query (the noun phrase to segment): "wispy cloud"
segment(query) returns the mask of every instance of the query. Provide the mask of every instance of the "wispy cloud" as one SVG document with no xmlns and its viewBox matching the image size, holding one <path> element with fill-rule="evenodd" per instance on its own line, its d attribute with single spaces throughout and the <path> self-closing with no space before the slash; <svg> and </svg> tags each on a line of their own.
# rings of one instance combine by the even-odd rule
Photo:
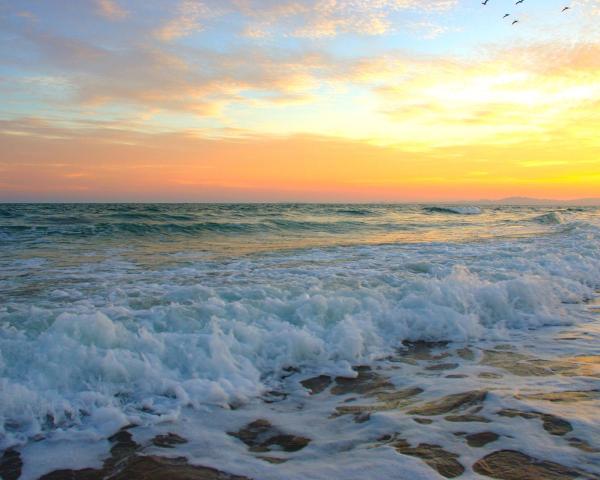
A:
<svg viewBox="0 0 600 480">
<path fill-rule="evenodd" d="M 96 4 L 97 12 L 101 15 L 111 20 L 121 20 L 128 16 L 128 12 L 119 5 L 116 0 L 95 0 Z"/>
<path fill-rule="evenodd" d="M 211 9 L 201 1 L 197 0 L 184 0 L 179 4 L 177 16 L 167 21 L 155 31 L 156 37 L 164 41 L 172 41 L 176 39 L 190 35 L 203 29 L 200 19 L 211 16 Z"/>
<path fill-rule="evenodd" d="M 345 1 L 331 0 L 297 0 L 293 1 L 235 0 L 233 4 L 237 10 L 249 19 L 249 24 L 244 31 L 253 36 L 259 31 L 262 37 L 269 33 L 285 31 L 288 36 L 310 38 L 335 37 L 340 34 L 353 33 L 364 35 L 381 35 L 395 29 L 392 17 L 397 12 L 407 10 L 432 13 L 448 10 L 456 6 L 458 0 L 436 0 L 425 2 L 414 0 L 349 0 Z"/>
<path fill-rule="evenodd" d="M 490 50 L 487 56 L 476 61 L 457 58 L 452 60 L 446 57 L 437 61 L 415 61 L 405 72 L 389 73 L 386 80 L 377 85 L 374 90 L 381 100 L 380 107 L 390 121 L 413 137 L 434 135 L 433 143 L 441 144 L 445 142 L 456 143 L 498 142 L 514 143 L 533 138 L 556 142 L 560 139 L 579 137 L 579 141 L 597 147 L 600 143 L 589 132 L 595 128 L 600 129 L 600 65 L 600 44 L 584 44 L 568 47 L 553 43 L 541 43 L 522 47 L 510 47 Z"/>
</svg>

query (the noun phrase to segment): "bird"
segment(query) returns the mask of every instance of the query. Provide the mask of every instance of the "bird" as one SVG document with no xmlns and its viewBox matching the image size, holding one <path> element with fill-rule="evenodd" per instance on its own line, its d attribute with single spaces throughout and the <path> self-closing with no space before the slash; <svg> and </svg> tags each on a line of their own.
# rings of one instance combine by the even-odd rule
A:
<svg viewBox="0 0 600 480">
<path fill-rule="evenodd" d="M 571 7 L 567 6 L 563 8 L 562 11 L 562 12 L 566 12 L 564 11 L 571 9 L 569 8 Z"/>
<path fill-rule="evenodd" d="M 487 4 L 489 0 L 484 0 L 482 3 L 482 5 L 487 5 Z"/>
<path fill-rule="evenodd" d="M 518 18 L 516 21 L 515 19 L 512 23 L 512 25 L 514 25 L 519 22 Z"/>
<path fill-rule="evenodd" d="M 508 13 L 507 13 L 502 17 L 505 18 L 509 16 L 511 15 Z"/>
<path fill-rule="evenodd" d="M 517 5 L 524 2 L 524 0 L 519 0 L 514 4 Z"/>
</svg>

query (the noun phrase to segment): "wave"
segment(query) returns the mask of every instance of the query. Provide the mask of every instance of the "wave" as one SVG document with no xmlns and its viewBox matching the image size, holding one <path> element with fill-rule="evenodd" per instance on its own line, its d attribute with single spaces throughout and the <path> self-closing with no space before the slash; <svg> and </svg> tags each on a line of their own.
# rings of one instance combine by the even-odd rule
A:
<svg viewBox="0 0 600 480">
<path fill-rule="evenodd" d="M 13 209 L 15 208 L 5 207 L 1 207 L 0 205 L 0 218 L 4 218 L 8 219 L 17 218 L 21 216 L 22 215 L 18 212 Z"/>
<path fill-rule="evenodd" d="M 551 212 L 534 217 L 533 220 L 538 223 L 548 225 L 558 225 L 564 223 L 564 217 L 558 212 Z"/>
<path fill-rule="evenodd" d="M 475 215 L 481 213 L 481 208 L 474 206 L 436 206 L 432 207 L 425 207 L 425 211 L 436 213 L 441 213 L 463 215 Z"/>
<path fill-rule="evenodd" d="M 337 209 L 335 210 L 335 214 L 343 215 L 356 216 L 371 216 L 377 214 L 372 210 L 368 209 L 354 208 L 344 208 L 342 209 Z"/>
<path fill-rule="evenodd" d="M 211 233 L 229 235 L 227 234 L 247 235 L 265 233 L 271 233 L 275 234 L 284 232 L 295 233 L 329 233 L 333 234 L 350 233 L 359 229 L 365 229 L 377 231 L 400 231 L 412 228 L 415 224 L 405 224 L 388 222 L 378 223 L 366 223 L 358 221 L 341 220 L 335 221 L 303 221 L 278 218 L 256 222 L 197 222 L 193 223 L 155 222 L 110 222 L 94 224 L 84 223 L 54 222 L 50 225 L 31 225 L 21 224 L 0 226 L 0 233 L 6 235 L 19 234 L 41 236 L 76 236 L 87 237 L 117 235 L 115 234 L 138 236 L 158 235 L 169 236 L 173 235 L 192 236 Z"/>
<path fill-rule="evenodd" d="M 600 283 L 600 234 L 587 226 L 565 234 L 524 241 L 477 244 L 351 247 L 346 249 L 322 249 L 147 271 L 116 263 L 84 264 L 79 272 L 86 284 L 62 283 L 37 305 L 13 297 L 0 312 L 0 429 L 0 449 L 60 430 L 74 428 L 102 437 L 128 423 L 149 424 L 176 417 L 183 407 L 228 406 L 249 401 L 269 387 L 269 382 L 288 366 L 304 366 L 327 373 L 345 371 L 358 362 L 369 362 L 392 352 L 403 340 L 467 340 L 505 338 L 509 330 L 576 323 L 574 305 L 591 296 Z"/>
<path fill-rule="evenodd" d="M 151 212 L 118 212 L 107 215 L 111 218 L 129 220 L 145 220 L 153 222 L 160 221 L 166 222 L 173 221 L 192 221 L 197 220 L 197 216 L 193 215 L 179 214 L 169 213 L 171 214 Z"/>
</svg>

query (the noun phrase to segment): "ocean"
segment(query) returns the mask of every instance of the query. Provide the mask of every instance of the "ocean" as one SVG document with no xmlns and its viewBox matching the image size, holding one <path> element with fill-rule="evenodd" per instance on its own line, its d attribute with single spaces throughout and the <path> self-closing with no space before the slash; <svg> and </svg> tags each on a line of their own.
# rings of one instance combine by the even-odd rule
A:
<svg viewBox="0 0 600 480">
<path fill-rule="evenodd" d="M 551 461 L 583 479 L 600 476 L 600 207 L 303 204 L 1 204 L 0 209 L 0 448 L 5 458 L 19 458 L 21 479 L 34 479 L 60 469 L 105 468 L 119 432 L 127 432 L 136 446 L 131 454 L 173 458 L 255 480 L 280 479 L 478 478 L 506 452 L 519 452 L 521 462 Z M 481 432 L 492 440 L 474 448 Z"/>
</svg>

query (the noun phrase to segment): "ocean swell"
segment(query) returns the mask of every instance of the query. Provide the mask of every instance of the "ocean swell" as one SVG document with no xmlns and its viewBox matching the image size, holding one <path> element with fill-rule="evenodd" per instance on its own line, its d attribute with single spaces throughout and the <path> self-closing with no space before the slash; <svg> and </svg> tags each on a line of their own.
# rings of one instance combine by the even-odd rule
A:
<svg viewBox="0 0 600 480">
<path fill-rule="evenodd" d="M 463 215 L 476 215 L 481 213 L 481 208 L 474 206 L 434 206 L 432 207 L 426 207 L 425 210 L 429 212 L 436 213 L 448 214 Z"/>
</svg>

